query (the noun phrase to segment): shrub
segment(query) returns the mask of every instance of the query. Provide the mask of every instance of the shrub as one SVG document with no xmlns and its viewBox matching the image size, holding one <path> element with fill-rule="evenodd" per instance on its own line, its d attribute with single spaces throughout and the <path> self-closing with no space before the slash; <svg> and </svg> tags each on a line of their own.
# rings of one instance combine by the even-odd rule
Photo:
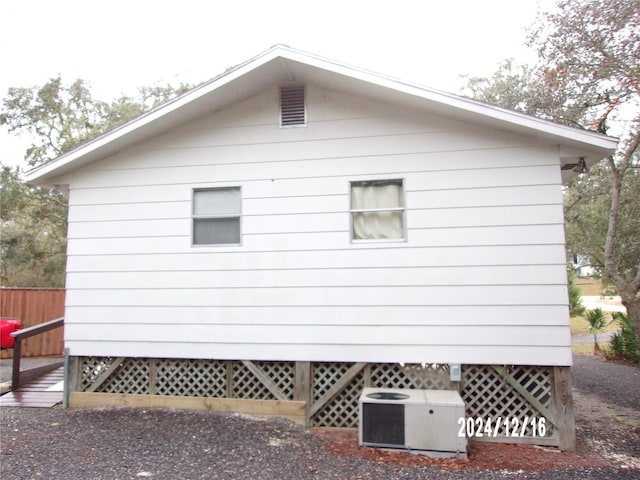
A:
<svg viewBox="0 0 640 480">
<path fill-rule="evenodd" d="M 570 307 L 570 316 L 573 317 L 583 315 L 585 312 L 585 308 L 582 303 L 581 298 L 581 292 L 579 287 L 575 283 L 575 274 L 572 272 L 568 272 L 568 288 Z"/>
<path fill-rule="evenodd" d="M 608 325 L 604 312 L 599 308 L 592 310 L 587 310 L 585 317 L 589 324 L 589 332 L 593 334 L 594 340 L 594 353 L 601 351 L 601 349 L 598 343 L 597 334 L 603 331 Z"/>
<path fill-rule="evenodd" d="M 611 340 L 611 356 L 622 357 L 640 364 L 640 343 L 639 339 L 629 315 L 620 312 L 616 312 L 612 314 L 614 320 L 620 327 L 620 331 L 615 333 Z"/>
</svg>

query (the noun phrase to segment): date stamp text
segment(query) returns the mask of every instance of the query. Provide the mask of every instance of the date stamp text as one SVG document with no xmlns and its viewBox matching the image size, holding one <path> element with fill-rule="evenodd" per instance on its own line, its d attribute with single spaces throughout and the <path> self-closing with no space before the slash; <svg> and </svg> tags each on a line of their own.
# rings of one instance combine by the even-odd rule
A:
<svg viewBox="0 0 640 480">
<path fill-rule="evenodd" d="M 547 425 L 545 417 L 529 417 L 525 416 L 524 418 L 512 417 L 486 417 L 466 418 L 462 417 L 458 419 L 458 437 L 476 438 L 505 436 L 508 437 L 522 437 L 526 436 L 535 437 L 544 437 L 547 432 Z"/>
</svg>

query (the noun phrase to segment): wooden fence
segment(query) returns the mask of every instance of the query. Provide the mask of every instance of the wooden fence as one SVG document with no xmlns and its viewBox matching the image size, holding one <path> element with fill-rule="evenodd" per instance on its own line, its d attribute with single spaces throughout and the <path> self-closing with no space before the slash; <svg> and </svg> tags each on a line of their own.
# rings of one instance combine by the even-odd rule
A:
<svg viewBox="0 0 640 480">
<path fill-rule="evenodd" d="M 20 319 L 22 328 L 31 327 L 64 316 L 65 289 L 53 288 L 0 288 L 0 317 L 14 317 Z M 51 356 L 63 355 L 64 342 L 63 338 L 64 328 L 60 328 L 26 339 L 22 345 L 22 357 Z M 14 352 L 10 349 L 0 352 L 0 358 L 11 358 Z"/>
</svg>

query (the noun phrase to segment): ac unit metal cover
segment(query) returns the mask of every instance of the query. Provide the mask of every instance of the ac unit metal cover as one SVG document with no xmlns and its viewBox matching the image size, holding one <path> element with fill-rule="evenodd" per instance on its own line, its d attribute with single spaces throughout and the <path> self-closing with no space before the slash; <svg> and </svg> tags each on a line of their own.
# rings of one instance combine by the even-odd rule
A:
<svg viewBox="0 0 640 480">
<path fill-rule="evenodd" d="M 466 437 L 458 437 L 459 425 L 458 420 L 465 416 L 464 403 L 456 391 L 444 390 L 392 389 L 365 388 L 359 400 L 360 414 L 359 437 L 360 445 L 421 451 L 429 455 L 466 457 Z"/>
</svg>

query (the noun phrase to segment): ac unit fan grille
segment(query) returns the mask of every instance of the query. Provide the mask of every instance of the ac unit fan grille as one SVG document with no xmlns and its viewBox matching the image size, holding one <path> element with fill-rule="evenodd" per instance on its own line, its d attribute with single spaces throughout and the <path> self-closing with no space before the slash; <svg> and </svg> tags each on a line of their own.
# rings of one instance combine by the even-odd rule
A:
<svg viewBox="0 0 640 480">
<path fill-rule="evenodd" d="M 363 427 L 362 433 L 363 443 L 371 445 L 388 446 L 398 446 L 403 447 L 405 444 L 405 415 L 404 405 L 363 403 L 362 417 Z"/>
</svg>

